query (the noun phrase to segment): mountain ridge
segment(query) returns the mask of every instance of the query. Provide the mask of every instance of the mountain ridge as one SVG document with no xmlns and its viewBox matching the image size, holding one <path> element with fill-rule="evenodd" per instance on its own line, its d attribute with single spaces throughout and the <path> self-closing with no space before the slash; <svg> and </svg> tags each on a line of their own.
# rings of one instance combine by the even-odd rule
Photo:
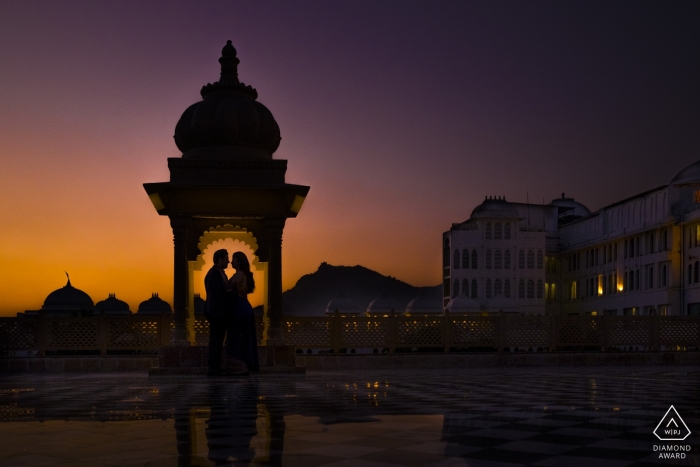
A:
<svg viewBox="0 0 700 467">
<path fill-rule="evenodd" d="M 349 266 L 336 266 L 323 262 L 315 272 L 302 276 L 292 288 L 283 293 L 284 314 L 288 315 L 305 316 L 321 316 L 325 314 L 326 307 L 331 300 L 341 295 L 354 301 L 358 306 L 360 312 L 365 312 L 370 302 L 379 297 L 389 298 L 395 300 L 398 306 L 396 312 L 403 312 L 410 301 L 420 296 L 434 300 L 436 309 L 441 309 L 441 285 L 422 287 L 416 287 L 390 276 L 385 276 L 361 265 Z"/>
</svg>

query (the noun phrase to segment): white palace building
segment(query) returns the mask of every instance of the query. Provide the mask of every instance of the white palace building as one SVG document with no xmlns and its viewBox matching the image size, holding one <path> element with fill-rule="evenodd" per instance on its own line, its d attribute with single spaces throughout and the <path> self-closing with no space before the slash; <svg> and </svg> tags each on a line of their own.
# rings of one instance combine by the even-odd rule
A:
<svg viewBox="0 0 700 467">
<path fill-rule="evenodd" d="M 594 315 L 700 315 L 700 160 L 682 170 L 669 183 L 617 202 L 592 213 L 584 205 L 564 196 L 545 205 L 510 202 L 502 198 L 488 198 L 473 210 L 468 220 L 454 224 L 443 236 L 443 307 L 452 312 L 500 312 Z"/>
</svg>

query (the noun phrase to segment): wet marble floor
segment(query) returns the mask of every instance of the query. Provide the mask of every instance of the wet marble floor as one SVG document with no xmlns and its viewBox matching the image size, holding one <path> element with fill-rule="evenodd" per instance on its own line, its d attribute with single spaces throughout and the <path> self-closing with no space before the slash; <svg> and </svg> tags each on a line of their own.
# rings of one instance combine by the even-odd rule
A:
<svg viewBox="0 0 700 467">
<path fill-rule="evenodd" d="M 425 466 L 513 467 L 518 466 L 622 467 L 627 466 L 700 465 L 700 367 L 632 367 L 560 368 L 499 368 L 454 370 L 411 370 L 309 373 L 305 375 L 261 375 L 244 378 L 152 377 L 131 374 L 41 375 L 0 376 L 0 466 L 180 466 L 259 465 L 357 467 Z M 683 442 L 660 442 L 652 433 L 672 404 L 692 432 Z M 660 459 L 653 447 L 664 444 L 690 446 L 683 460 Z"/>
</svg>

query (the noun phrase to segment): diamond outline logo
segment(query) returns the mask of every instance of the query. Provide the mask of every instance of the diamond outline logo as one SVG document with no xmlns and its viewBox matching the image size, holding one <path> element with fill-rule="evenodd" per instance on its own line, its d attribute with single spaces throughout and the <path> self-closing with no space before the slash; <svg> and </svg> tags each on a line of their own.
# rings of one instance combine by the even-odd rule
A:
<svg viewBox="0 0 700 467">
<path fill-rule="evenodd" d="M 665 441 L 683 441 L 692 433 L 685 423 L 678 412 L 672 404 L 656 427 L 653 432 L 656 437 L 660 440 Z M 657 432 L 662 425 L 665 420 L 666 420 L 671 412 L 671 418 L 667 423 L 665 427 L 668 427 L 672 421 L 676 428 L 679 428 L 676 418 L 679 420 L 682 426 L 688 432 L 682 437 L 662 438 Z"/>
</svg>

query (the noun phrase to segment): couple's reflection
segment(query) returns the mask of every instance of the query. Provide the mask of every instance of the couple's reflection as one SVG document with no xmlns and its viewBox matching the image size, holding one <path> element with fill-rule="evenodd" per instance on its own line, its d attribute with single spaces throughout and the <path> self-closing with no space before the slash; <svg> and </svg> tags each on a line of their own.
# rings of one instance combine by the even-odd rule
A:
<svg viewBox="0 0 700 467">
<path fill-rule="evenodd" d="M 240 381 L 224 380 L 210 382 L 206 401 L 198 400 L 176 412 L 175 424 L 178 441 L 179 466 L 228 465 L 246 465 L 254 459 L 257 464 L 281 465 L 285 431 L 284 410 L 281 402 L 259 394 L 259 383 L 253 379 Z M 197 453 L 196 406 L 200 407 L 209 405 L 210 409 L 210 417 L 205 422 L 204 432 L 207 446 L 206 461 L 203 453 Z M 258 432 L 258 420 L 259 416 L 261 429 L 265 430 L 261 437 L 265 440 L 265 444 L 256 443 L 258 450 L 252 443 Z"/>
</svg>

